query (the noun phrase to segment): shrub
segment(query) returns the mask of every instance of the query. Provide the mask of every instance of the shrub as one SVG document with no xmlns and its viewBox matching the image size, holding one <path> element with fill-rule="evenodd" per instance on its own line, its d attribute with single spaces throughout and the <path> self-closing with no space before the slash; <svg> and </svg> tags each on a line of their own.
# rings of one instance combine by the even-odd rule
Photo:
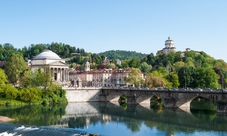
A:
<svg viewBox="0 0 227 136">
<path fill-rule="evenodd" d="M 4 89 L 5 97 L 5 98 L 10 99 L 16 99 L 17 98 L 19 94 L 18 90 L 11 85 L 9 84 L 7 84 Z"/>
<path fill-rule="evenodd" d="M 40 103 L 42 99 L 42 90 L 39 88 L 24 88 L 20 90 L 20 100 L 25 101 L 23 102 L 36 103 Z"/>
</svg>

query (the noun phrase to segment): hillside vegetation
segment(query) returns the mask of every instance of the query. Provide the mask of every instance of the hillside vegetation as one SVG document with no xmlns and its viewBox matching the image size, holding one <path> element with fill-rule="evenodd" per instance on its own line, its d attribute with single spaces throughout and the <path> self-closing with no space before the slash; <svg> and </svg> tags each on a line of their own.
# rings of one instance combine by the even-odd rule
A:
<svg viewBox="0 0 227 136">
<path fill-rule="evenodd" d="M 136 58 L 141 59 L 148 55 L 148 54 L 139 53 L 134 51 L 130 51 L 118 50 L 111 50 L 109 51 L 104 51 L 106 52 L 99 53 L 99 55 L 103 55 L 110 59 L 119 59 L 121 60 L 132 59 L 136 57 Z"/>
</svg>

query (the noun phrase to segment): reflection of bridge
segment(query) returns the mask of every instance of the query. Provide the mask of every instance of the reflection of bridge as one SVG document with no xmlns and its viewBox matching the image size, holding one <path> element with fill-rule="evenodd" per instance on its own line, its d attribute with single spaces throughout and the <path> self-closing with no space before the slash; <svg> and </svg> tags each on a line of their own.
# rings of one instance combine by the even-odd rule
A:
<svg viewBox="0 0 227 136">
<path fill-rule="evenodd" d="M 84 117 L 84 124 L 80 124 L 80 126 L 87 126 L 87 118 L 92 119 L 93 123 L 97 121 L 101 121 L 105 122 L 106 120 L 103 116 L 107 116 L 114 122 L 122 122 L 126 124 L 128 119 L 133 120 L 135 120 L 131 122 L 145 121 L 146 122 L 152 122 L 152 124 L 158 124 L 165 127 L 170 128 L 171 126 L 178 130 L 181 129 L 188 131 L 188 129 L 192 129 L 192 130 L 200 128 L 208 130 L 225 131 L 227 131 L 227 123 L 226 125 L 227 118 L 224 116 L 216 116 L 216 113 L 209 115 L 197 118 L 194 114 L 189 114 L 180 110 L 170 109 L 166 109 L 162 112 L 154 111 L 153 110 L 139 105 L 135 106 L 128 106 L 126 110 L 125 110 L 121 107 L 118 105 L 111 103 L 102 103 L 88 102 L 90 103 L 70 103 L 66 108 L 66 115 L 64 115 L 64 119 L 66 119 L 70 115 L 72 119 L 72 115 L 77 118 L 82 118 Z M 78 107 L 82 106 L 84 104 L 84 107 L 82 111 Z M 89 115 L 96 113 L 95 114 L 97 115 L 91 116 Z M 78 123 L 80 122 L 76 122 L 74 123 Z M 73 110 L 70 109 L 73 108 Z"/>
<path fill-rule="evenodd" d="M 178 107 L 183 109 L 187 109 L 190 108 L 190 104 L 192 100 L 198 97 L 202 97 L 214 103 L 214 105 L 217 100 L 227 100 L 227 92 L 219 91 L 205 91 L 185 90 L 181 89 L 183 90 L 178 89 L 177 91 L 169 90 L 161 90 L 141 89 L 137 89 L 133 90 L 128 88 L 82 88 L 78 89 L 66 89 L 67 91 L 66 96 L 69 102 L 90 101 L 102 101 L 117 102 L 119 99 L 121 95 L 125 95 L 127 98 L 129 104 L 141 104 L 141 105 L 150 103 L 150 98 L 154 95 L 158 96 L 164 100 L 164 106 L 167 107 Z"/>
</svg>

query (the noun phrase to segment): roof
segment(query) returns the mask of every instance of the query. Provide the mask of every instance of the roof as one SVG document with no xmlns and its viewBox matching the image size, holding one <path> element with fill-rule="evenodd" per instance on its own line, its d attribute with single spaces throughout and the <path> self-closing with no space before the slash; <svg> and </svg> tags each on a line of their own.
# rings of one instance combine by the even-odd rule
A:
<svg viewBox="0 0 227 136">
<path fill-rule="evenodd" d="M 54 59 L 58 60 L 61 59 L 58 55 L 50 50 L 44 50 L 43 52 L 38 55 L 34 58 L 35 60 L 44 59 Z"/>
</svg>

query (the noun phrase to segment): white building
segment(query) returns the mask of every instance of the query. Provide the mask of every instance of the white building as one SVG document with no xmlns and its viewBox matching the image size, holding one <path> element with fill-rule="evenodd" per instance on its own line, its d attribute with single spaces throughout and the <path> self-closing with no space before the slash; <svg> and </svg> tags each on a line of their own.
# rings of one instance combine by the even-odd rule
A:
<svg viewBox="0 0 227 136">
<path fill-rule="evenodd" d="M 172 52 L 176 52 L 176 48 L 174 44 L 174 41 L 170 39 L 170 37 L 168 37 L 168 38 L 165 42 L 165 48 L 163 48 L 163 49 L 158 51 L 157 54 L 161 53 L 164 54 L 168 54 Z"/>
<path fill-rule="evenodd" d="M 69 66 L 66 64 L 64 59 L 62 59 L 55 53 L 50 50 L 44 50 L 44 51 L 32 59 L 31 64 L 31 71 L 35 71 L 35 70 L 40 68 L 40 69 L 44 70 L 44 67 L 47 66 L 49 67 L 53 75 L 53 79 L 58 83 L 61 84 L 65 84 L 69 82 L 69 74 L 68 70 Z"/>
</svg>

